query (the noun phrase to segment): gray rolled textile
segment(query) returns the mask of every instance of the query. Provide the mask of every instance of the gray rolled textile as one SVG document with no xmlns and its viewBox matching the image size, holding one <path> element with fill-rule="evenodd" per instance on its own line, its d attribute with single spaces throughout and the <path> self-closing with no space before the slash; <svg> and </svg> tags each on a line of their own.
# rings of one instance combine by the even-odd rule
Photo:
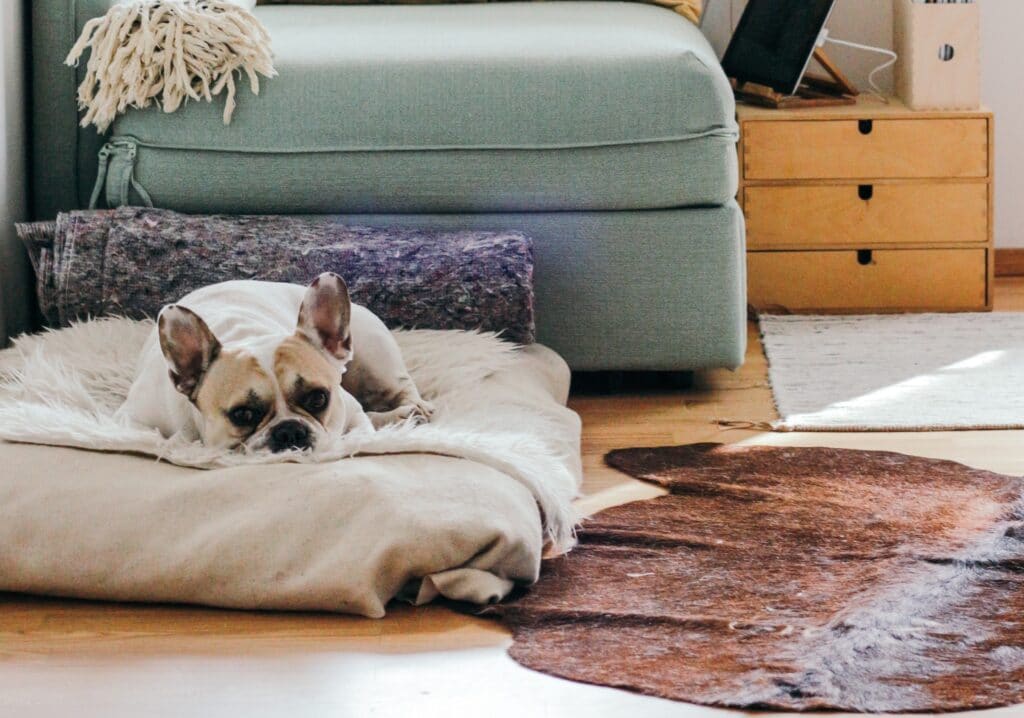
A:
<svg viewBox="0 0 1024 718">
<path fill-rule="evenodd" d="M 521 343 L 534 342 L 533 257 L 530 239 L 518 231 L 443 231 L 349 226 L 332 217 L 188 215 L 162 209 L 126 207 L 120 209 L 61 213 L 55 222 L 18 224 L 18 234 L 27 247 L 36 272 L 40 309 L 51 326 L 63 326 L 85 317 L 115 314 L 138 318 L 155 315 L 161 307 L 202 286 L 235 278 L 305 283 L 323 271 L 334 271 L 347 281 L 353 300 L 370 308 L 391 328 L 472 329 L 501 332 L 504 338 Z"/>
</svg>

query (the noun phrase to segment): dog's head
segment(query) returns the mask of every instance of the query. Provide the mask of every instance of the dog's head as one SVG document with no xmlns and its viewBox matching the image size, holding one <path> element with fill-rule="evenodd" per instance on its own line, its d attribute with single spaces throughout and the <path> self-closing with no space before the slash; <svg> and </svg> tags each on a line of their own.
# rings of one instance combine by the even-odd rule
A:
<svg viewBox="0 0 1024 718">
<path fill-rule="evenodd" d="M 205 445 L 226 448 L 269 449 L 276 452 L 292 449 L 313 449 L 331 430 L 345 426 L 346 414 L 341 378 L 353 354 L 350 331 L 351 304 L 344 280 L 331 272 L 318 276 L 308 287 L 300 309 L 294 333 L 223 346 L 201 317 L 181 305 L 167 305 L 158 316 L 159 343 L 168 364 L 170 378 L 179 392 L 188 397 L 198 411 L 201 437 Z"/>
</svg>

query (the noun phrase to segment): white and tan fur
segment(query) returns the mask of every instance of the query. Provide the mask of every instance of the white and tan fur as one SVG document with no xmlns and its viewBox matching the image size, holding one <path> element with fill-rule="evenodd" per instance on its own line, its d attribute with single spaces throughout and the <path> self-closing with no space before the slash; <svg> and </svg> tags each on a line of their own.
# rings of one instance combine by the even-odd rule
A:
<svg viewBox="0 0 1024 718">
<path fill-rule="evenodd" d="M 230 281 L 202 288 L 163 308 L 141 355 L 136 378 L 119 413 L 137 423 L 157 428 L 164 436 L 181 434 L 215 448 L 277 451 L 315 448 L 326 436 L 379 426 L 414 416 L 429 418 L 432 408 L 420 395 L 406 369 L 398 345 L 381 320 L 369 310 L 351 302 L 343 279 L 325 272 L 306 287 L 291 284 L 253 281 Z"/>
</svg>

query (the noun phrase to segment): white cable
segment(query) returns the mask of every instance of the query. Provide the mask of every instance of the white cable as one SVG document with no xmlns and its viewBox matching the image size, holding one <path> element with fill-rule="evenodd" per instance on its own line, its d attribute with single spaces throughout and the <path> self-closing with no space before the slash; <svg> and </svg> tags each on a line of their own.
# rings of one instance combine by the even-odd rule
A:
<svg viewBox="0 0 1024 718">
<path fill-rule="evenodd" d="M 881 72 L 895 64 L 898 59 L 898 54 L 890 50 L 837 39 L 825 34 L 823 41 L 856 49 L 882 54 L 891 58 L 874 68 L 869 74 L 867 79 L 873 93 L 884 102 L 888 103 L 888 99 L 883 93 L 877 84 L 874 79 L 877 73 Z"/>
</svg>

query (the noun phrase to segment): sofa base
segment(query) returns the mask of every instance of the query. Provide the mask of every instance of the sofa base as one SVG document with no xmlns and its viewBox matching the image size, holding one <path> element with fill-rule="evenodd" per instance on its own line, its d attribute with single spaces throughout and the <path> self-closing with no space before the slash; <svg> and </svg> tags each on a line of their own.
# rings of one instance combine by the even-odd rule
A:
<svg viewBox="0 0 1024 718">
<path fill-rule="evenodd" d="M 743 362 L 746 344 L 745 242 L 742 215 L 736 203 L 719 207 L 636 211 L 479 214 L 342 214 L 345 222 L 362 225 L 449 229 L 512 229 L 524 232 L 534 240 L 537 340 L 558 351 L 575 371 L 623 370 L 680 371 L 715 367 L 736 367 Z"/>
</svg>

